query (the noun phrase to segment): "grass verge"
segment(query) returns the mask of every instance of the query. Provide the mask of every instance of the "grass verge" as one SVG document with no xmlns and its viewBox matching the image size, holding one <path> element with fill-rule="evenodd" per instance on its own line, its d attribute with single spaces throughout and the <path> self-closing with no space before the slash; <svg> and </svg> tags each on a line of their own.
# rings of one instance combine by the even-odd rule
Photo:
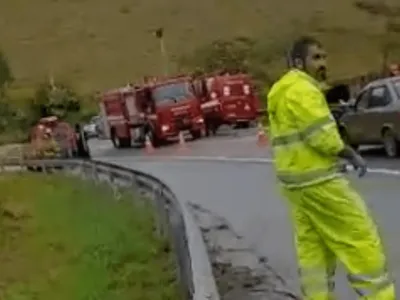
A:
<svg viewBox="0 0 400 300">
<path fill-rule="evenodd" d="M 139 201 L 134 206 L 131 195 L 123 195 L 119 202 L 111 201 L 112 193 L 107 187 L 60 175 L 47 176 L 40 174 L 12 174 L 0 177 L 0 189 L 2 193 L 0 200 L 1 209 L 0 222 L 0 299 L 9 300 L 73 300 L 95 299 L 102 300 L 158 300 L 179 299 L 179 294 L 173 259 L 168 242 L 157 237 L 154 231 L 154 222 L 151 208 Z"/>
</svg>

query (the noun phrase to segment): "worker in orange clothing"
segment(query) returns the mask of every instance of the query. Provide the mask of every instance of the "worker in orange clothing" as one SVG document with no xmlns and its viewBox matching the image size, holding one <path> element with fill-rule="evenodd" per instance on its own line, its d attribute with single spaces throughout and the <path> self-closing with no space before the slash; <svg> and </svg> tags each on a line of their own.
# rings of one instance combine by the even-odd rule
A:
<svg viewBox="0 0 400 300">
<path fill-rule="evenodd" d="M 318 41 L 309 37 L 303 37 L 295 42 L 288 55 L 290 70 L 273 85 L 268 95 L 268 110 L 270 138 L 273 149 L 274 161 L 278 179 L 289 202 L 295 229 L 295 239 L 300 270 L 300 281 L 305 300 L 323 300 L 334 299 L 333 291 L 334 285 L 333 277 L 336 269 L 336 257 L 344 264 L 348 273 L 348 280 L 361 299 L 376 300 L 392 300 L 396 299 L 394 284 L 386 268 L 386 260 L 380 238 L 376 227 L 363 200 L 339 171 L 338 166 L 340 158 L 348 160 L 359 172 L 359 176 L 363 176 L 367 170 L 366 164 L 362 157 L 349 146 L 345 145 L 339 135 L 335 121 L 331 114 L 321 89 L 321 81 L 326 81 L 326 52 Z"/>
</svg>

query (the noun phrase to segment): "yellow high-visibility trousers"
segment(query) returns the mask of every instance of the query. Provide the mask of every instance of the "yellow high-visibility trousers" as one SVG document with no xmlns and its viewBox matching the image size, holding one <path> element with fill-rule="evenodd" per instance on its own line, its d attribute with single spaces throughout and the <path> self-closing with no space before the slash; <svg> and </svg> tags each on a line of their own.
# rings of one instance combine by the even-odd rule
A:
<svg viewBox="0 0 400 300">
<path fill-rule="evenodd" d="M 356 191 L 352 189 L 345 178 L 337 178 L 316 185 L 294 189 L 283 188 L 283 192 L 289 201 L 291 213 L 295 230 L 295 240 L 299 265 L 299 273 L 302 290 L 305 300 L 321 300 L 336 299 L 333 295 L 334 285 L 333 277 L 336 267 L 336 258 L 340 260 L 346 268 L 348 273 L 348 280 L 360 299 L 377 300 L 395 300 L 395 289 L 393 281 L 386 268 L 386 260 L 381 241 L 377 228 L 364 202 Z"/>
</svg>

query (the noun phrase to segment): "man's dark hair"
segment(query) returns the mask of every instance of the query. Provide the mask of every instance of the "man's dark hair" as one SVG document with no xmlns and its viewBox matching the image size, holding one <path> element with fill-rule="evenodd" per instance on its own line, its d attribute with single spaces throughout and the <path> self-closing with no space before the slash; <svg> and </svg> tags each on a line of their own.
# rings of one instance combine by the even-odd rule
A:
<svg viewBox="0 0 400 300">
<path fill-rule="evenodd" d="M 316 38 L 309 36 L 303 36 L 299 38 L 292 44 L 292 45 L 288 53 L 287 54 L 288 66 L 293 67 L 296 59 L 301 59 L 303 62 L 307 55 L 309 47 L 312 45 L 322 46 L 321 42 L 316 39 Z"/>
</svg>

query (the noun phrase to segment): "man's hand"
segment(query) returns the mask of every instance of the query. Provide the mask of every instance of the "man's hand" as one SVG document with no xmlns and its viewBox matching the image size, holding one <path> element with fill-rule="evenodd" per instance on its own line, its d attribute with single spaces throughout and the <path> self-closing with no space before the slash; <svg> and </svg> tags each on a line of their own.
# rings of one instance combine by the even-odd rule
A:
<svg viewBox="0 0 400 300">
<path fill-rule="evenodd" d="M 343 150 L 338 154 L 338 156 L 347 160 L 354 168 L 358 173 L 358 177 L 362 177 L 366 174 L 367 170 L 367 165 L 365 160 L 355 151 L 350 147 L 349 146 L 345 146 Z"/>
<path fill-rule="evenodd" d="M 366 174 L 367 170 L 367 165 L 365 160 L 357 153 L 349 160 L 349 161 L 353 166 L 356 171 L 358 172 L 358 176 L 361 177 L 362 177 Z"/>
</svg>

